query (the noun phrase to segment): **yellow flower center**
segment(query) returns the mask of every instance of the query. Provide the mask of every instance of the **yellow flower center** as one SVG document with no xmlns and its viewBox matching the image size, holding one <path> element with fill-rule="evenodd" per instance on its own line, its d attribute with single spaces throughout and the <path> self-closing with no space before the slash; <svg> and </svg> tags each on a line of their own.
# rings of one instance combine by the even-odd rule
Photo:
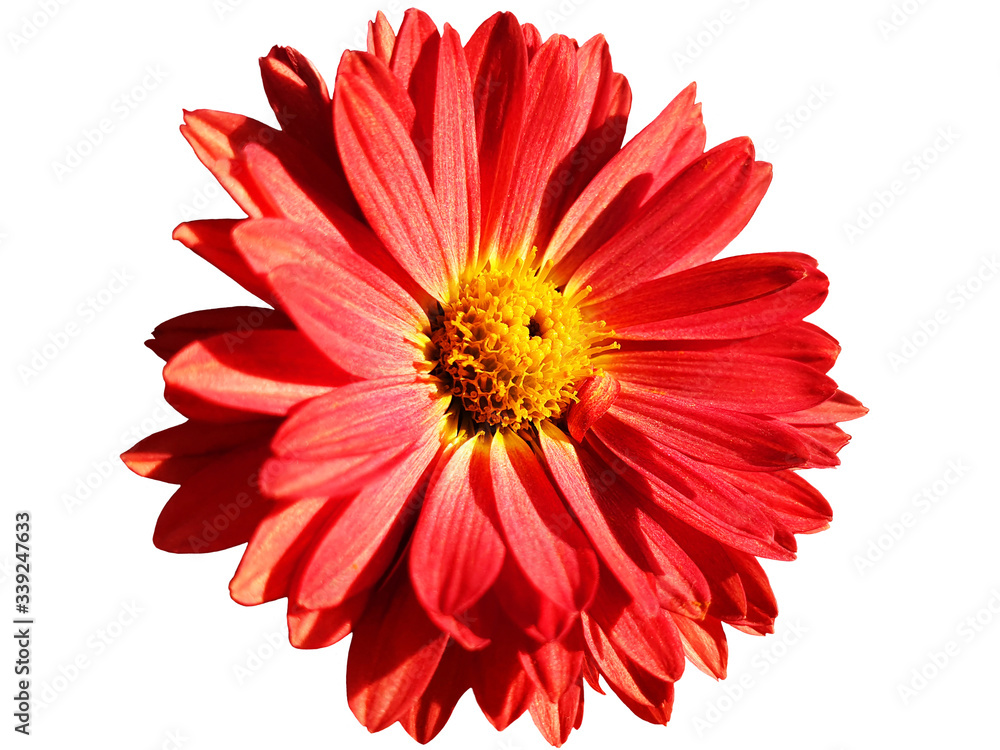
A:
<svg viewBox="0 0 1000 750">
<path fill-rule="evenodd" d="M 577 305 L 590 288 L 569 300 L 545 277 L 547 269 L 531 268 L 535 253 L 500 266 L 492 260 L 482 272 L 460 285 L 456 294 L 432 321 L 432 340 L 437 351 L 434 372 L 457 401 L 460 409 L 477 427 L 520 429 L 528 424 L 558 418 L 576 397 L 576 389 L 582 380 L 596 373 L 590 358 L 602 351 L 618 347 L 617 343 L 599 346 L 613 334 L 604 330 L 604 321 L 587 322 Z"/>
</svg>

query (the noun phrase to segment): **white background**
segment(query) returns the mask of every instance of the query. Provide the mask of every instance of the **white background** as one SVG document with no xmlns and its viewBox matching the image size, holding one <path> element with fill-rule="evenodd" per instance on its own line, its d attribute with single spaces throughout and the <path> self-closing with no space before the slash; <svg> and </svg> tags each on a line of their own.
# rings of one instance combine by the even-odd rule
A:
<svg viewBox="0 0 1000 750">
<path fill-rule="evenodd" d="M 997 746 L 995 673 L 1000 653 L 1000 579 L 997 547 L 997 316 L 1000 306 L 997 236 L 999 8 L 994 2 L 728 0 L 705 2 L 570 1 L 506 4 L 523 21 L 582 40 L 603 32 L 634 93 L 629 138 L 691 80 L 697 80 L 711 145 L 746 133 L 774 164 L 774 182 L 758 213 L 727 253 L 797 250 L 814 254 L 833 281 L 830 299 L 814 318 L 845 346 L 833 376 L 873 410 L 850 430 L 841 468 L 808 476 L 828 495 L 836 515 L 830 531 L 800 539 L 800 557 L 794 563 L 766 563 L 781 607 L 776 635 L 761 639 L 731 631 L 730 679 L 718 684 L 691 667 L 679 683 L 673 720 L 667 728 L 643 724 L 615 699 L 587 691 L 585 722 L 568 746 L 839 748 Z M 31 738 L 13 737 L 13 639 L 2 639 L 3 746 L 140 748 L 303 747 L 389 748 L 415 746 L 398 726 L 370 737 L 348 711 L 344 683 L 347 642 L 322 651 L 297 652 L 285 643 L 284 601 L 248 610 L 229 601 L 226 586 L 242 550 L 177 557 L 154 549 L 151 529 L 172 487 L 132 476 L 114 457 L 143 434 L 180 421 L 159 404 L 161 362 L 141 344 L 156 323 L 186 311 L 251 302 L 239 287 L 169 238 L 183 218 L 239 215 L 177 133 L 182 108 L 216 107 L 274 122 L 259 83 L 257 59 L 276 43 L 300 48 L 332 81 L 341 50 L 357 45 L 378 7 L 398 26 L 402 4 L 190 0 L 153 4 L 126 1 L 6 0 L 0 18 L 2 128 L 0 224 L 3 336 L 4 495 L 0 529 L 0 611 L 12 619 L 14 512 L 32 512 L 33 690 L 48 702 L 34 711 Z M 546 748 L 528 717 L 497 735 L 467 694 L 433 746 L 441 748 Z M 465 38 L 498 7 L 489 2 L 427 2 L 423 6 L 439 24 L 451 22 Z M 105 117 L 112 128 L 68 175 L 56 169 Z M 66 345 L 34 368 L 31 360 L 54 340 Z M 938 669 L 930 659 L 950 643 L 952 656 Z M 106 301 L 100 311 L 84 312 L 91 299 Z M 931 676 L 914 684 L 914 669 Z"/>
</svg>

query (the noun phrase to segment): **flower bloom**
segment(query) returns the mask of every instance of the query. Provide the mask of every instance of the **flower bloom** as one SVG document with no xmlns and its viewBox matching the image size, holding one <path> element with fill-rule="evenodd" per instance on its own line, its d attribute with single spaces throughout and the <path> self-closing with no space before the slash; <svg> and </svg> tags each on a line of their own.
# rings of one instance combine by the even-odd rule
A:
<svg viewBox="0 0 1000 750">
<path fill-rule="evenodd" d="M 803 318 L 821 306 L 828 284 L 813 258 L 788 251 L 714 259 L 749 221 L 771 181 L 771 165 L 756 160 L 750 139 L 738 138 L 705 151 L 706 137 L 693 84 L 622 148 L 631 94 L 600 35 L 582 45 L 559 34 L 546 39 L 505 12 L 490 17 L 463 46 L 455 30 L 411 9 L 395 34 L 381 14 L 369 29 L 368 51 L 344 53 L 332 93 L 309 61 L 294 49 L 276 47 L 261 62 L 263 83 L 281 129 L 238 115 L 203 110 L 185 113 L 184 137 L 248 217 L 186 222 L 173 236 L 268 305 L 191 312 L 160 325 L 148 345 L 165 360 L 166 398 L 188 421 L 140 441 L 123 459 L 142 476 L 180 485 L 160 514 L 153 542 L 171 552 L 207 552 L 248 544 L 229 590 L 236 601 L 249 606 L 287 597 L 290 640 L 298 648 L 325 647 L 353 632 L 347 671 L 348 702 L 358 719 L 373 733 L 397 722 L 422 743 L 437 735 L 468 688 L 492 725 L 501 730 L 527 710 L 548 742 L 559 746 L 582 720 L 585 681 L 600 693 L 606 685 L 641 719 L 665 725 L 686 659 L 717 679 L 726 676 L 725 624 L 751 634 L 771 633 L 778 609 L 758 557 L 792 560 L 798 535 L 827 528 L 831 508 L 796 470 L 833 466 L 848 437 L 837 425 L 866 411 L 827 376 L 840 350 L 835 340 Z"/>
</svg>

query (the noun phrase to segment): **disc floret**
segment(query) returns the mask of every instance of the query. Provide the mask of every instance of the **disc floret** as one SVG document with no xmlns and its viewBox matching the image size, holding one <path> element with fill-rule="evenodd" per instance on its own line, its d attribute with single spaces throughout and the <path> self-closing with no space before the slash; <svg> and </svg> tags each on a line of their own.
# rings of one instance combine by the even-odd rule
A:
<svg viewBox="0 0 1000 750">
<path fill-rule="evenodd" d="M 619 346 L 611 341 L 602 321 L 587 321 L 578 305 L 589 289 L 569 299 L 546 277 L 549 267 L 532 268 L 533 250 L 527 257 L 499 263 L 493 260 L 478 274 L 458 286 L 458 290 L 431 323 L 436 360 L 435 372 L 453 396 L 459 409 L 478 427 L 518 429 L 531 423 L 557 419 L 576 398 L 577 385 L 595 373 L 592 356 Z"/>
</svg>

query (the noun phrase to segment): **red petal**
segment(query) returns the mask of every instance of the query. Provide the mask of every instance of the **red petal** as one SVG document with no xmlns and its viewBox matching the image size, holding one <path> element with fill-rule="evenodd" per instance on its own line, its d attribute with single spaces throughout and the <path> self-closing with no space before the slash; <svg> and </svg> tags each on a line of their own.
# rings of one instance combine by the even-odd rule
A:
<svg viewBox="0 0 1000 750">
<path fill-rule="evenodd" d="M 504 543 L 495 527 L 493 494 L 490 489 L 489 468 L 490 449 L 481 432 L 467 440 L 446 459 L 441 461 L 431 480 L 413 535 L 409 558 L 411 579 L 418 598 L 433 620 L 467 648 L 474 649 L 486 645 L 481 637 L 474 634 L 468 626 L 468 611 L 493 584 L 500 572 L 504 558 Z"/>
<path fill-rule="evenodd" d="M 660 508 L 706 533 L 723 540 L 729 545 L 765 556 L 789 560 L 789 553 L 775 542 L 775 526 L 760 504 L 710 473 L 706 465 L 691 460 L 662 445 L 655 445 L 624 423 L 610 416 L 598 425 L 588 443 L 612 468 L 613 474 L 607 481 L 612 485 L 621 476 L 639 499 Z"/>
<path fill-rule="evenodd" d="M 592 180 L 561 221 L 544 256 L 559 264 L 556 270 L 560 281 L 565 280 L 580 263 L 630 221 L 648 200 L 704 150 L 705 132 L 701 117 L 701 105 L 695 103 L 695 85 L 691 84 L 668 105 L 659 116 L 626 145 Z"/>
<path fill-rule="evenodd" d="M 343 501 L 338 510 L 326 526 L 313 535 L 312 548 L 303 556 L 292 598 L 306 608 L 326 608 L 338 605 L 355 593 L 376 583 L 396 555 L 404 533 L 410 528 L 418 510 L 421 494 L 422 480 L 439 447 L 439 439 L 436 434 L 410 451 L 404 459 L 381 479 L 366 486 L 352 499 Z"/>
<path fill-rule="evenodd" d="M 517 649 L 512 640 L 514 629 L 506 622 L 496 627 L 496 635 L 487 647 L 473 654 L 475 667 L 470 670 L 473 690 L 477 701 L 485 716 L 498 731 L 505 729 L 527 709 L 535 690 L 534 682 L 527 676 L 520 661 Z"/>
<path fill-rule="evenodd" d="M 395 42 L 395 34 L 384 13 L 379 9 L 374 22 L 369 22 L 368 32 L 367 51 L 377 57 L 388 66 L 391 60 Z"/>
<path fill-rule="evenodd" d="M 217 551 L 247 542 L 259 522 L 273 505 L 259 495 L 257 478 L 261 463 L 268 454 L 268 449 L 265 441 L 228 453 L 190 478 L 174 493 L 159 515 L 153 537 L 154 545 L 165 551 L 179 553 L 201 553 Z"/>
<path fill-rule="evenodd" d="M 272 296 L 266 282 L 256 273 L 250 267 L 237 250 L 231 235 L 233 229 L 242 221 L 237 219 L 214 219 L 185 222 L 175 228 L 172 237 L 213 265 L 254 295 L 265 301 L 270 301 Z"/>
<path fill-rule="evenodd" d="M 426 316 L 414 299 L 404 292 L 392 279 L 341 242 L 291 222 L 269 219 L 246 222 L 234 233 L 241 251 L 251 257 L 281 258 L 283 263 L 268 274 L 268 280 L 296 324 L 327 357 L 348 371 L 363 377 L 376 377 L 413 371 L 413 363 L 424 358 L 417 345 L 424 340 L 423 331 L 428 325 Z"/>
<path fill-rule="evenodd" d="M 726 258 L 642 284 L 614 298 L 587 307 L 589 314 L 596 318 L 603 318 L 619 339 L 734 339 L 760 335 L 798 321 L 819 307 L 827 295 L 828 278 L 816 269 L 814 259 L 794 253 L 770 253 Z"/>
<path fill-rule="evenodd" d="M 290 643 L 296 648 L 305 649 L 325 648 L 341 640 L 349 634 L 362 615 L 369 600 L 370 591 L 364 591 L 348 599 L 340 605 L 328 609 L 310 610 L 299 607 L 293 601 L 289 601 L 287 619 Z"/>
<path fill-rule="evenodd" d="M 860 401 L 850 395 L 838 390 L 826 401 L 814 407 L 793 413 L 779 415 L 779 418 L 791 424 L 802 425 L 823 425 L 856 419 L 868 413 L 868 409 L 862 405 Z"/>
<path fill-rule="evenodd" d="M 524 36 L 526 46 L 529 60 L 534 57 L 538 50 L 543 45 L 543 39 L 539 30 L 532 23 L 526 23 L 522 25 L 522 32 Z"/>
<path fill-rule="evenodd" d="M 163 374 L 166 385 L 165 398 L 179 411 L 193 418 L 211 420 L 216 406 L 243 411 L 280 416 L 286 414 L 291 407 L 303 401 L 328 392 L 334 387 L 348 383 L 350 378 L 322 356 L 299 331 L 273 330 L 258 330 L 243 338 L 225 334 L 192 343 L 168 361 Z"/>
<path fill-rule="evenodd" d="M 648 713 L 636 712 L 636 707 L 644 707 L 648 710 L 669 702 L 673 695 L 673 687 L 672 682 L 655 678 L 622 653 L 618 652 L 602 629 L 591 617 L 584 615 L 582 619 L 584 637 L 589 654 L 611 688 L 629 708 L 649 721 Z"/>
<path fill-rule="evenodd" d="M 741 470 L 764 470 L 803 467 L 812 463 L 812 448 L 799 432 L 779 421 L 749 414 L 741 414 L 702 406 L 624 382 L 619 397 L 607 415 L 618 419 L 641 434 L 662 445 L 679 451 L 698 461 Z M 834 465 L 835 457 L 830 460 L 821 460 L 819 465 Z"/>
<path fill-rule="evenodd" d="M 507 548 L 525 575 L 542 594 L 564 609 L 578 612 L 588 605 L 596 588 L 598 576 L 597 557 L 586 537 L 571 516 L 527 444 L 514 433 L 494 435 L 491 453 L 491 471 L 495 495 L 503 500 L 497 504 L 498 517 L 507 541 Z"/>
<path fill-rule="evenodd" d="M 279 424 L 277 420 L 263 419 L 258 421 L 221 424 L 195 421 L 189 421 L 150 435 L 122 454 L 121 458 L 132 471 L 141 476 L 175 484 L 182 483 L 230 450 L 261 439 L 269 440 Z"/>
<path fill-rule="evenodd" d="M 626 291 L 640 283 L 661 276 L 670 269 L 678 270 L 709 261 L 729 243 L 747 223 L 757 207 L 771 179 L 771 165 L 753 160 L 753 147 L 749 139 L 742 138 L 717 146 L 689 166 L 646 204 L 641 215 L 627 225 L 593 253 L 576 271 L 567 284 L 566 293 L 570 295 L 590 284 L 594 290 L 592 300 L 609 298 Z"/>
<path fill-rule="evenodd" d="M 673 619 L 678 629 L 688 659 L 701 671 L 717 679 L 725 679 L 727 673 L 728 645 L 721 621 L 717 618 L 709 616 L 701 620 L 696 620 L 680 615 L 674 614 Z"/>
<path fill-rule="evenodd" d="M 575 47 L 569 39 L 560 35 L 554 35 L 544 43 L 532 60 L 528 71 L 524 123 L 514 168 L 513 178 L 504 210 L 504 217 L 497 247 L 485 249 L 497 252 L 500 257 L 523 256 L 534 244 L 542 225 L 543 205 L 550 177 L 562 160 L 573 150 L 585 131 L 590 112 L 579 91 L 579 74 Z"/>
<path fill-rule="evenodd" d="M 327 184 L 325 194 L 346 208 L 355 207 L 353 197 L 346 182 L 334 139 L 332 120 L 332 102 L 325 82 L 313 64 L 303 55 L 293 48 L 275 46 L 260 62 L 263 85 L 269 101 L 282 130 L 321 156 L 333 172 L 334 180 Z"/>
<path fill-rule="evenodd" d="M 448 636 L 440 631 L 427 617 L 409 585 L 405 571 L 401 567 L 391 580 L 373 596 L 364 615 L 354 628 L 347 666 L 347 689 L 349 705 L 357 718 L 371 732 L 380 731 L 403 717 L 413 703 L 427 688 L 447 646 Z"/>
<path fill-rule="evenodd" d="M 324 396 L 308 402 L 291 414 L 279 430 L 271 445 L 275 456 L 264 469 L 261 480 L 268 494 L 274 497 L 284 497 L 335 494 L 333 484 L 340 486 L 340 496 L 347 494 L 436 426 L 449 400 L 438 398 L 435 384 L 418 382 L 406 376 L 355 383 L 339 388 Z"/>
<path fill-rule="evenodd" d="M 514 160 L 521 137 L 522 119 L 525 105 L 528 59 L 524 36 L 517 20 L 512 13 L 497 13 L 480 26 L 465 47 L 471 79 L 474 83 L 473 91 L 482 192 L 482 229 L 481 248 L 487 249 L 497 244 L 504 215 L 504 208 L 513 174 Z"/>
<path fill-rule="evenodd" d="M 663 528 L 656 519 L 647 513 L 643 505 L 637 505 L 633 512 L 644 544 L 647 559 L 653 568 L 661 607 L 670 612 L 679 612 L 692 617 L 702 617 L 707 610 L 711 595 L 710 587 L 698 565 L 694 562 Z"/>
<path fill-rule="evenodd" d="M 725 345 L 730 349 L 758 355 L 780 357 L 797 361 L 810 366 L 824 373 L 828 372 L 834 364 L 841 350 L 838 341 L 823 330 L 808 322 L 797 322 L 754 338 L 729 342 Z"/>
<path fill-rule="evenodd" d="M 249 307 L 232 307 L 197 311 L 181 315 L 164 322 L 154 329 L 152 339 L 144 343 L 163 360 L 168 360 L 191 343 L 219 335 L 228 334 L 227 340 L 235 347 L 257 330 L 294 330 L 294 325 L 284 313 L 267 308 Z"/>
<path fill-rule="evenodd" d="M 669 614 L 659 609 L 651 616 L 641 612 L 615 581 L 603 581 L 588 613 L 606 634 L 611 644 L 619 654 L 625 656 L 660 680 L 675 681 L 682 675 L 684 667 L 684 654 L 679 634 Z"/>
<path fill-rule="evenodd" d="M 602 504 L 602 494 L 606 488 L 600 484 L 599 472 L 594 473 L 593 465 L 583 465 L 580 453 L 563 433 L 550 423 L 544 422 L 539 433 L 540 444 L 547 464 L 561 492 L 602 559 L 621 583 L 636 600 L 643 611 L 653 614 L 659 606 L 647 573 L 639 568 L 636 563 L 620 545 L 605 516 L 608 504 Z"/>
<path fill-rule="evenodd" d="M 620 148 L 626 132 L 628 115 L 631 107 L 631 90 L 624 76 L 613 71 L 608 46 L 602 34 L 590 40 L 578 50 L 580 93 L 582 104 L 591 110 L 586 132 L 572 152 L 565 157 L 549 181 L 543 205 L 545 216 L 543 227 L 536 240 L 538 247 L 545 247 L 550 243 L 557 224 L 579 196 Z"/>
<path fill-rule="evenodd" d="M 560 607 L 540 592 L 530 583 L 509 553 L 505 558 L 501 572 L 494 583 L 493 591 L 502 610 L 526 636 L 539 642 L 557 640 L 565 636 L 578 617 L 578 612 Z"/>
<path fill-rule="evenodd" d="M 795 361 L 768 356 L 758 356 L 731 349 L 713 351 L 658 350 L 646 351 L 619 351 L 608 353 L 606 368 L 618 378 L 631 384 L 649 387 L 675 398 L 717 408 L 756 414 L 774 414 L 810 408 L 826 400 L 836 392 L 836 383 L 813 368 Z"/>
<path fill-rule="evenodd" d="M 457 32 L 446 23 L 437 65 L 436 94 L 433 119 L 433 145 L 431 179 L 437 203 L 441 208 L 447 246 L 456 250 L 458 267 L 475 262 L 480 236 L 480 182 L 472 92 L 466 58 Z"/>
<path fill-rule="evenodd" d="M 579 726 L 582 719 L 584 694 L 581 680 L 564 692 L 558 702 L 549 701 L 540 690 L 536 692 L 529 708 L 533 722 L 548 742 L 556 747 L 560 747 L 567 740 L 572 729 Z"/>
<path fill-rule="evenodd" d="M 311 498 L 279 505 L 261 520 L 249 542 L 230 585 L 230 596 L 240 604 L 252 605 L 274 600 L 288 595 L 290 579 L 297 567 L 302 553 L 309 547 L 333 505 L 325 498 Z"/>
<path fill-rule="evenodd" d="M 411 706 L 409 710 L 399 721 L 408 734 L 421 744 L 426 744 L 441 731 L 451 715 L 458 701 L 470 685 L 471 661 L 473 657 L 451 639 L 427 688 Z"/>
<path fill-rule="evenodd" d="M 250 216 L 259 217 L 269 214 L 270 206 L 267 197 L 252 181 L 239 162 L 233 160 L 249 142 L 273 143 L 281 134 L 269 126 L 245 116 L 210 110 L 198 110 L 184 113 L 185 124 L 180 128 L 182 134 L 192 147 L 199 159 L 208 168 L 241 208 Z"/>
<path fill-rule="evenodd" d="M 578 442 L 582 441 L 589 430 L 607 411 L 616 400 L 621 388 L 620 383 L 613 377 L 607 376 L 585 378 L 577 392 L 579 400 L 572 404 L 567 415 L 567 427 L 572 437 Z"/>
<path fill-rule="evenodd" d="M 380 238 L 399 263 L 423 289 L 439 300 L 445 300 L 450 283 L 458 278 L 458 251 L 446 245 L 446 234 L 437 203 L 407 126 L 397 115 L 398 101 L 405 93 L 377 59 L 366 53 L 347 52 L 342 60 L 335 89 L 335 123 L 337 140 L 348 179 L 366 216 Z M 395 54 L 400 54 L 398 40 Z"/>
<path fill-rule="evenodd" d="M 530 651 L 520 651 L 519 655 L 522 665 L 529 676 L 551 701 L 558 701 L 568 690 L 579 682 L 583 663 L 583 651 L 575 648 L 571 648 L 559 641 L 550 641 L 539 645 Z"/>
</svg>

